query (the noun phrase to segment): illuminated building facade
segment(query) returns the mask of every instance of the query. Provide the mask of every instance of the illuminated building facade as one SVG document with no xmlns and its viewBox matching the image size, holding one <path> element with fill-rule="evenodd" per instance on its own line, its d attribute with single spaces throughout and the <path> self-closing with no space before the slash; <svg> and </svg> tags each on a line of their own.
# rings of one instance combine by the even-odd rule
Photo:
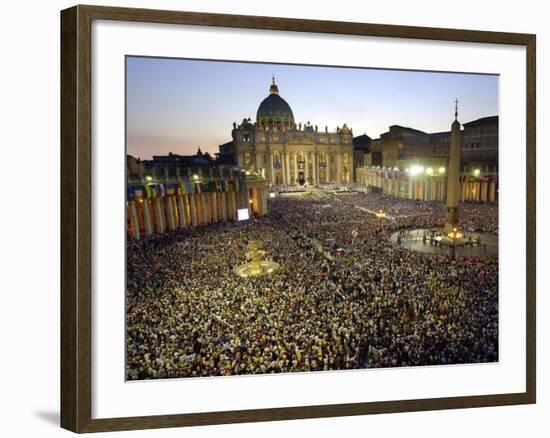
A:
<svg viewBox="0 0 550 438">
<path fill-rule="evenodd" d="M 354 157 L 352 130 L 345 124 L 331 133 L 326 126 L 323 131 L 309 122 L 296 124 L 291 107 L 279 94 L 278 87 L 273 79 L 268 95 L 261 103 L 257 111 L 255 124 L 249 119 L 244 119 L 240 125 L 233 124 L 232 141 L 220 146 L 219 158 L 221 163 L 233 164 L 246 171 L 264 176 L 270 185 L 313 185 L 333 183 L 338 184 L 345 184 L 353 181 Z"/>
</svg>

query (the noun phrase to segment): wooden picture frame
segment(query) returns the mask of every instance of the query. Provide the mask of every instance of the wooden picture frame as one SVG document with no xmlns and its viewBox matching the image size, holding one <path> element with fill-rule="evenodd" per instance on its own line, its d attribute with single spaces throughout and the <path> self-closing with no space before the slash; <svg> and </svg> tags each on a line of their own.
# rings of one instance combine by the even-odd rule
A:
<svg viewBox="0 0 550 438">
<path fill-rule="evenodd" d="M 281 420 L 478 407 L 536 403 L 536 249 L 535 245 L 536 191 L 535 121 L 536 101 L 535 55 L 536 35 L 525 34 L 324 21 L 266 17 L 89 6 L 76 6 L 61 12 L 61 427 L 76 432 L 90 432 Z M 526 109 L 527 180 L 526 311 L 526 392 L 518 393 L 313 406 L 120 418 L 92 419 L 92 302 L 91 275 L 92 219 L 91 95 L 92 43 L 91 28 L 92 20 L 106 20 L 272 30 L 449 41 L 517 45 L 526 47 Z"/>
</svg>

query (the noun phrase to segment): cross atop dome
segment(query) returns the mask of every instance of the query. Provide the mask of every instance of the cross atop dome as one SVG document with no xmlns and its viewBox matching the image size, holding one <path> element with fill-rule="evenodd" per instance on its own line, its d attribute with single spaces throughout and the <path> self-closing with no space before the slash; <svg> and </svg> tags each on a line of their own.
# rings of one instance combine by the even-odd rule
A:
<svg viewBox="0 0 550 438">
<path fill-rule="evenodd" d="M 270 87 L 270 94 L 278 94 L 278 87 L 275 82 L 275 78 L 273 74 L 272 79 L 272 83 Z"/>
</svg>

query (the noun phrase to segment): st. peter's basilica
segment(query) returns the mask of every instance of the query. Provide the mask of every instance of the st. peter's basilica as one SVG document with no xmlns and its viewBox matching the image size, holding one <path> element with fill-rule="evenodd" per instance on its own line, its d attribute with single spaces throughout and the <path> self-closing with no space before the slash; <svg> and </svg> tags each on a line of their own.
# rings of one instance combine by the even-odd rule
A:
<svg viewBox="0 0 550 438">
<path fill-rule="evenodd" d="M 268 95 L 258 107 L 255 124 L 249 119 L 244 119 L 240 125 L 233 124 L 232 141 L 220 146 L 220 159 L 224 162 L 232 163 L 249 172 L 255 172 L 265 177 L 269 183 L 276 185 L 331 184 L 346 184 L 352 182 L 353 164 L 353 132 L 345 123 L 330 133 L 327 126 L 321 129 L 309 122 L 296 124 L 293 112 L 289 104 L 280 95 L 274 77 Z"/>
</svg>

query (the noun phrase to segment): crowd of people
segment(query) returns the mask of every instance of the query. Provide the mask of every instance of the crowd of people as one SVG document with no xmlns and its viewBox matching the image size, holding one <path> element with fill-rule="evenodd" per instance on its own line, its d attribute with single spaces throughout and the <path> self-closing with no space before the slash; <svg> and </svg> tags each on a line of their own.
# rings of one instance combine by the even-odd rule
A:
<svg viewBox="0 0 550 438">
<path fill-rule="evenodd" d="M 410 251 L 390 242 L 389 237 L 395 230 L 441 226 L 444 220 L 444 206 L 438 203 L 404 200 L 366 193 L 318 195 L 280 197 L 270 199 L 268 215 L 245 222 L 216 223 L 177 231 L 139 241 L 129 241 L 127 247 L 127 350 L 126 375 L 129 380 L 139 379 L 210 376 L 492 362 L 498 361 L 498 258 L 491 257 L 451 259 L 447 256 Z M 260 240 L 268 257 L 282 266 L 276 275 L 247 278 L 236 276 L 234 268 L 245 261 L 246 246 L 250 240 Z M 473 231 L 498 232 L 498 210 L 496 206 L 481 204 L 461 204 L 460 221 Z M 387 212 L 391 219 L 377 217 L 356 207 Z"/>
</svg>

